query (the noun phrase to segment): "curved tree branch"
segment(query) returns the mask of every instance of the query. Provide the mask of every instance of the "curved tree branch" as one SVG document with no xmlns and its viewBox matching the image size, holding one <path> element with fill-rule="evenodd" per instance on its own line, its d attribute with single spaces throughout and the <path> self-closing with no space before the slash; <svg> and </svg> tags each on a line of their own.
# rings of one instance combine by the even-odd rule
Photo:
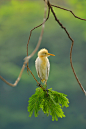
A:
<svg viewBox="0 0 86 129">
<path fill-rule="evenodd" d="M 44 25 L 48 18 L 49 18 L 50 8 L 48 11 L 48 16 L 46 20 L 45 21 L 46 16 L 47 6 L 45 1 L 45 5 L 44 16 L 44 22 L 38 26 L 40 26 L 43 25 L 41 33 L 39 39 L 38 43 L 35 49 L 31 54 L 30 56 L 26 57 L 22 67 L 19 75 L 17 79 L 14 84 L 8 82 L 1 76 L 0 75 L 0 79 L 10 86 L 15 87 L 18 83 L 21 77 L 24 70 L 29 59 L 34 55 L 38 48 L 41 42 L 42 37 L 43 35 L 44 29 Z M 39 82 L 36 80 L 35 76 L 34 78 L 38 84 L 39 86 Z M 34 76 L 29 68 L 28 68 L 32 75 Z M 31 30 L 34 30 L 36 28 L 38 28 L 36 27 L 33 29 Z M 31 32 L 29 37 L 30 39 L 31 34 Z M 30 40 L 29 38 L 28 42 Z M 29 42 L 28 43 L 29 45 Z M 40 86 L 41 88 L 41 85 Z"/>
<path fill-rule="evenodd" d="M 47 20 L 48 20 L 50 12 L 50 8 L 48 8 L 48 15 L 46 19 L 45 20 L 46 14 L 46 9 L 47 11 L 46 6 L 46 1 L 45 4 L 45 10 L 43 23 L 41 23 L 41 24 L 37 26 L 32 29 L 31 29 L 28 41 L 27 46 L 27 57 L 24 59 L 27 59 L 27 72 L 28 70 L 28 62 L 31 57 L 35 54 L 39 47 L 41 42 L 44 30 L 44 26 L 46 25 L 44 25 Z M 31 35 L 33 30 L 39 27 L 42 26 L 42 30 L 40 35 L 39 40 L 36 47 L 32 53 L 28 56 L 28 47 Z"/>
<path fill-rule="evenodd" d="M 65 30 L 65 31 L 68 36 L 68 37 L 72 42 L 70 50 L 70 62 L 72 70 L 77 81 L 80 87 L 86 96 L 86 91 L 84 89 L 77 76 L 73 66 L 72 59 L 72 51 L 74 43 L 74 41 L 71 37 L 67 30 L 58 19 L 56 16 L 51 4 L 50 4 L 49 0 L 48 1 L 48 3 L 47 3 L 50 8 L 53 15 L 55 19 L 61 27 L 61 28 Z M 86 19 L 82 19 L 78 17 L 77 18 L 82 20 L 86 20 Z M 75 16 L 73 13 L 72 14 Z M 58 7 L 57 5 L 56 7 Z M 66 10 L 65 8 L 64 10 Z M 71 10 L 70 12 L 72 12 Z M 63 9 L 63 8 L 62 7 L 62 9 Z M 68 10 L 67 9 L 67 11 L 68 11 Z"/>
<path fill-rule="evenodd" d="M 77 18 L 81 20 L 85 20 L 86 22 L 86 19 L 81 18 L 77 16 L 73 13 L 74 12 L 68 9 L 62 8 L 62 7 L 51 4 L 51 6 L 61 9 L 63 9 L 63 10 L 71 12 L 75 18 Z"/>
</svg>

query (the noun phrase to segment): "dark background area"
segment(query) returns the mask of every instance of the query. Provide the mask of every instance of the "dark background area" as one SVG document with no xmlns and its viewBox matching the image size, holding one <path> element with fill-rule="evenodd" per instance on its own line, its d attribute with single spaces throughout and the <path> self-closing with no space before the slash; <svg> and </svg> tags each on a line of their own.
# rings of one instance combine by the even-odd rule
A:
<svg viewBox="0 0 86 129">
<path fill-rule="evenodd" d="M 27 117 L 29 116 L 27 109 L 29 97 L 35 93 L 35 89 L 37 88 L 36 83 L 31 74 L 28 75 L 26 69 L 24 71 L 20 81 L 16 87 L 11 87 L 6 84 L 0 80 L 0 129 L 47 129 L 58 129 L 56 128 L 63 129 L 86 129 L 86 97 L 80 88 L 73 74 L 70 64 L 70 58 L 69 58 L 71 42 L 68 38 L 67 35 L 54 19 L 53 15 L 51 14 L 49 19 L 46 23 L 43 38 L 39 50 L 42 48 L 48 48 L 49 52 L 55 54 L 55 57 L 49 57 L 51 64 L 51 68 L 49 78 L 47 84 L 49 88 L 53 88 L 53 90 L 67 94 L 70 102 L 68 108 L 63 108 L 64 113 L 66 117 L 53 122 L 51 116 L 48 117 L 40 110 L 39 115 L 36 119 L 33 114 L 31 118 Z M 41 0 L 26 0 L 28 1 L 22 0 L 0 0 L 0 75 L 6 79 L 9 83 L 14 83 L 18 76 L 24 61 L 24 57 L 26 57 L 26 51 L 27 43 L 30 31 L 34 27 L 38 25 L 43 22 L 44 2 Z M 80 81 L 86 90 L 86 21 L 84 21 L 77 19 L 69 12 L 54 8 L 54 10 L 56 13 L 57 17 L 66 28 L 74 40 L 73 54 L 72 57 L 74 67 L 77 75 Z M 86 0 L 69 0 L 71 1 L 65 0 L 51 0 L 51 3 L 58 5 L 65 8 L 70 9 L 78 16 L 82 18 L 86 18 Z M 33 51 L 38 41 L 41 30 L 41 27 L 33 31 L 29 45 L 28 52 L 29 50 L 29 55 Z M 37 52 L 30 60 L 29 66 L 33 73 L 39 82 L 39 78 L 37 76 L 35 68 L 35 60 L 37 56 Z"/>
</svg>

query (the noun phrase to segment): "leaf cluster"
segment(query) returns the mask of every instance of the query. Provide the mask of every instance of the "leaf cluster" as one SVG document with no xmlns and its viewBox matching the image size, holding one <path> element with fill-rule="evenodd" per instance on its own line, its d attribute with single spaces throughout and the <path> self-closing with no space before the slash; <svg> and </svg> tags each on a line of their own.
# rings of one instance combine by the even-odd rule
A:
<svg viewBox="0 0 86 129">
<path fill-rule="evenodd" d="M 62 93 L 56 92 L 58 91 L 53 91 L 52 88 L 49 89 L 45 91 L 42 91 L 44 90 L 40 87 L 41 88 L 36 88 L 36 90 L 35 94 L 34 94 L 30 97 L 28 103 L 29 101 L 28 107 L 29 117 L 31 117 L 34 111 L 35 118 L 36 117 L 38 116 L 38 112 L 41 108 L 45 115 L 46 114 L 47 116 L 51 115 L 52 117 L 52 121 L 56 120 L 57 121 L 59 116 L 60 118 L 65 117 L 64 113 L 62 109 L 64 106 L 66 107 L 70 106 L 68 105 L 69 101 L 68 98 L 65 97 L 68 96 Z"/>
</svg>

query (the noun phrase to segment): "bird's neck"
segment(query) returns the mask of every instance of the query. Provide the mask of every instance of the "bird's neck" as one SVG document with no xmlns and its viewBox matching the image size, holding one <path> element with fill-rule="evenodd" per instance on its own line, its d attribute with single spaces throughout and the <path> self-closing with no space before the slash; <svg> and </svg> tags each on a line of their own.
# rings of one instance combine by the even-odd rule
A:
<svg viewBox="0 0 86 129">
<path fill-rule="evenodd" d="M 47 62 L 47 59 L 49 58 L 40 56 L 39 58 L 43 61 L 41 62 Z"/>
<path fill-rule="evenodd" d="M 47 57 L 41 56 L 38 57 L 42 60 L 47 60 Z"/>
<path fill-rule="evenodd" d="M 46 68 L 48 58 L 46 57 L 39 57 L 41 60 L 41 65 L 44 67 L 42 68 Z"/>
</svg>

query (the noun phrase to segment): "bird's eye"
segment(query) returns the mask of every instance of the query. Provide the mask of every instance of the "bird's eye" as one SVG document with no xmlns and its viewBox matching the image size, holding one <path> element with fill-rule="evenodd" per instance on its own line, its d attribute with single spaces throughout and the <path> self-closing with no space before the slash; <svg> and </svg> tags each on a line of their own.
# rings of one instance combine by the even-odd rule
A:
<svg viewBox="0 0 86 129">
<path fill-rule="evenodd" d="M 45 55 L 48 53 L 45 52 L 41 54 Z"/>
</svg>

